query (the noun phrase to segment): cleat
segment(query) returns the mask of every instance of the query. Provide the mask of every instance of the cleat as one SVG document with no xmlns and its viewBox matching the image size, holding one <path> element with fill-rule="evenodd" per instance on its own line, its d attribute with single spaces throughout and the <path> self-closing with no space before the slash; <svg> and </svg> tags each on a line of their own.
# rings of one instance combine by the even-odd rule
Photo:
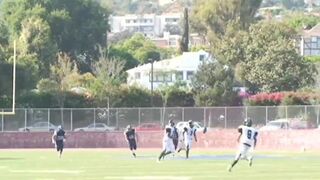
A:
<svg viewBox="0 0 320 180">
<path fill-rule="evenodd" d="M 249 165 L 251 168 L 252 164 L 252 158 L 253 160 L 252 156 L 250 159 L 249 157 Z"/>
</svg>

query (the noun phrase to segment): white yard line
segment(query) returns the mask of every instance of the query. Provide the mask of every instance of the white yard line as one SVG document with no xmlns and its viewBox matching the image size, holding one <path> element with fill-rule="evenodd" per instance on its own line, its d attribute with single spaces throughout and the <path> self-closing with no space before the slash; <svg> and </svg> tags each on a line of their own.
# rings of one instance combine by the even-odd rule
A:
<svg viewBox="0 0 320 180">
<path fill-rule="evenodd" d="M 10 170 L 10 172 L 15 173 L 46 173 L 50 174 L 55 173 L 70 174 L 78 174 L 83 172 L 85 171 L 73 170 Z"/>
<path fill-rule="evenodd" d="M 182 177 L 176 176 L 122 176 L 124 177 L 118 176 L 105 176 L 104 179 L 108 179 L 112 180 L 110 179 L 117 180 L 115 179 L 126 180 L 191 180 L 191 178 L 190 177 L 186 177 L 180 176 Z"/>
</svg>

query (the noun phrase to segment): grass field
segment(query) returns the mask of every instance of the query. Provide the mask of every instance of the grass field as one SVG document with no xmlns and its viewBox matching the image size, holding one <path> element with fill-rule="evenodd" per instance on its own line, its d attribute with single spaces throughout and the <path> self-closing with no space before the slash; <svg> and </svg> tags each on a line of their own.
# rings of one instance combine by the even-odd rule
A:
<svg viewBox="0 0 320 180">
<path fill-rule="evenodd" d="M 289 180 L 320 179 L 320 152 L 304 152 L 286 153 L 256 152 L 253 167 L 248 167 L 247 161 L 241 161 L 235 167 L 231 173 L 227 171 L 227 167 L 234 157 L 234 151 L 226 151 L 192 150 L 190 160 L 185 160 L 182 152 L 174 157 L 170 156 L 160 163 L 156 163 L 156 158 L 159 154 L 159 150 L 142 149 L 138 150 L 138 157 L 135 159 L 131 157 L 129 151 L 125 149 L 66 149 L 63 158 L 59 159 L 56 153 L 51 149 L 37 150 L 0 150 L 0 180 L 66 180 L 70 179 L 83 180 L 174 180 L 196 180 L 201 179 L 205 180 L 209 179 L 222 180 Z"/>
</svg>

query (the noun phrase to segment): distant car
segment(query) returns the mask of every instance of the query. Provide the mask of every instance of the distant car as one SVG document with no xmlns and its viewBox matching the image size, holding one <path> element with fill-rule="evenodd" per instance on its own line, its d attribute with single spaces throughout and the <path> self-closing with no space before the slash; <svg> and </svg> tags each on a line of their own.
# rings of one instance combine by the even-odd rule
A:
<svg viewBox="0 0 320 180">
<path fill-rule="evenodd" d="M 206 133 L 208 129 L 199 122 L 198 121 L 194 121 L 193 123 L 195 128 L 197 129 L 197 132 L 201 132 Z M 187 121 L 180 121 L 182 122 L 178 122 L 176 125 L 177 129 L 181 132 L 183 131 L 184 127 L 188 127 L 189 126 Z"/>
<path fill-rule="evenodd" d="M 102 132 L 115 131 L 116 129 L 115 127 L 111 127 L 106 125 L 107 124 L 101 123 L 93 123 L 91 124 L 86 127 L 78 128 L 74 129 L 75 132 Z"/>
<path fill-rule="evenodd" d="M 289 129 L 305 129 L 316 128 L 316 126 L 314 126 L 308 121 L 306 121 L 300 118 L 290 118 L 286 119 L 279 119 L 271 121 L 270 121 L 264 126 L 259 129 L 263 131 L 268 130 L 272 130 Z"/>
<path fill-rule="evenodd" d="M 33 125 L 22 128 L 19 128 L 19 131 L 22 132 L 54 132 L 57 128 L 58 127 L 52 124 L 53 123 L 45 122 L 36 122 L 38 123 L 34 123 Z"/>
<path fill-rule="evenodd" d="M 161 125 L 162 124 L 156 123 L 142 123 L 134 129 L 137 131 L 161 131 L 163 129 Z"/>
<path fill-rule="evenodd" d="M 279 119 L 277 120 L 269 121 L 266 125 L 260 128 L 261 131 L 278 130 L 283 129 L 289 129 L 289 121 L 286 119 Z"/>
</svg>

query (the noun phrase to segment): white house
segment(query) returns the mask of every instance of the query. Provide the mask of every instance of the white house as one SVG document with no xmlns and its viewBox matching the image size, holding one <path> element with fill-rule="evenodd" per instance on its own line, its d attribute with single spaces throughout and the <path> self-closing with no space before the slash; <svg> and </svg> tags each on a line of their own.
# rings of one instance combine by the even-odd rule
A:
<svg viewBox="0 0 320 180">
<path fill-rule="evenodd" d="M 152 64 L 150 63 L 139 66 L 129 70 L 127 70 L 128 75 L 127 80 L 127 84 L 132 85 L 137 85 L 145 87 L 151 90 L 151 83 L 155 89 L 162 85 L 172 85 L 178 81 L 183 81 L 190 85 L 192 78 L 198 69 L 199 65 L 205 61 L 210 60 L 211 56 L 203 50 L 197 52 L 186 52 L 179 56 L 169 59 L 158 61 Z M 153 82 L 151 77 L 152 65 L 153 67 Z"/>
<path fill-rule="evenodd" d="M 127 30 L 143 33 L 145 36 L 150 37 L 157 37 L 162 36 L 166 25 L 178 25 L 180 20 L 182 16 L 182 13 L 168 13 L 160 15 L 152 14 L 129 14 L 122 16 L 110 16 L 109 18 L 109 22 L 111 27 L 111 31 L 112 33 L 116 33 L 121 32 Z"/>
</svg>

